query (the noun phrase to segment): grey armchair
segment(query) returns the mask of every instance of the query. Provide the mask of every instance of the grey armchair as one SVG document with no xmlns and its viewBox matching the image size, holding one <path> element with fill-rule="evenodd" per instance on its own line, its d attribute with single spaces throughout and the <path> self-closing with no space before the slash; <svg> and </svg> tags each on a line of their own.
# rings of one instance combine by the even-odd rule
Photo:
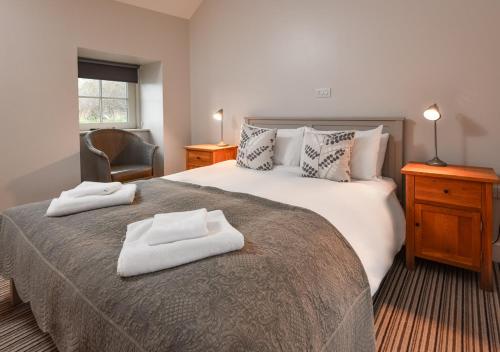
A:
<svg viewBox="0 0 500 352">
<path fill-rule="evenodd" d="M 81 170 L 82 180 L 89 181 L 109 182 L 114 181 L 125 182 L 140 179 L 144 179 L 152 177 L 156 175 L 154 168 L 155 155 L 158 147 L 142 140 L 141 138 L 130 132 L 118 129 L 99 129 L 86 134 L 81 142 Z"/>
</svg>

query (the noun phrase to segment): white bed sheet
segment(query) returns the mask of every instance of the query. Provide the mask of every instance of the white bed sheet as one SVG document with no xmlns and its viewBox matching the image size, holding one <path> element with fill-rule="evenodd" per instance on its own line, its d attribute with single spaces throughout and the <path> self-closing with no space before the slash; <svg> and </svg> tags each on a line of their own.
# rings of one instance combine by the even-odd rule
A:
<svg viewBox="0 0 500 352">
<path fill-rule="evenodd" d="M 166 176 L 165 179 L 215 187 L 229 191 L 246 193 L 276 201 L 309 209 L 323 216 L 337 228 L 351 245 L 362 262 L 368 277 L 372 295 L 376 292 L 393 262 L 396 253 L 401 249 L 405 235 L 405 222 L 403 210 L 394 192 L 396 186 L 393 180 L 386 178 L 370 181 L 355 181 L 348 183 L 340 183 L 322 179 L 300 177 L 300 167 L 276 166 L 272 171 L 259 171 L 238 167 L 233 159 L 206 167 L 198 168 Z"/>
</svg>

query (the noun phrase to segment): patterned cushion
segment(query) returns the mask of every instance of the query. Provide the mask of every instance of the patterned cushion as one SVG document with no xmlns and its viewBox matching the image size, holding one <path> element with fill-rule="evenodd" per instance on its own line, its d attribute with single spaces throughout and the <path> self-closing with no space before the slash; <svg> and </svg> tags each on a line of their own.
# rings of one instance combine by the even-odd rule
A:
<svg viewBox="0 0 500 352">
<path fill-rule="evenodd" d="M 325 132 L 317 131 L 306 131 L 304 138 L 301 160 L 302 176 L 307 177 L 323 178 L 340 182 L 347 182 L 351 181 L 350 165 L 349 165 L 355 133 L 354 131 Z"/>
<path fill-rule="evenodd" d="M 248 168 L 259 170 L 271 170 L 273 167 L 273 161 L 274 147 L 276 139 L 277 129 L 272 129 L 260 128 L 245 124 L 243 124 L 241 131 L 240 141 L 237 158 L 237 165 Z"/>
</svg>

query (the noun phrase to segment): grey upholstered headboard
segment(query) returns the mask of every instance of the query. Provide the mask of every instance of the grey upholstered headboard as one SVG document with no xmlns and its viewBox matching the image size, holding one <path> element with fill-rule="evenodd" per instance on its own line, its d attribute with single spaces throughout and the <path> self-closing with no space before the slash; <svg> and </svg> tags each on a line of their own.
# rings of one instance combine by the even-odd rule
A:
<svg viewBox="0 0 500 352">
<path fill-rule="evenodd" d="M 382 118 L 278 118 L 256 117 L 248 117 L 244 119 L 247 123 L 255 126 L 271 128 L 296 128 L 304 126 L 308 126 L 320 130 L 365 130 L 374 128 L 383 124 L 383 132 L 390 134 L 386 155 L 383 168 L 383 176 L 392 178 L 397 183 L 397 196 L 401 201 L 403 193 L 403 183 L 400 171 L 403 165 L 404 127 L 404 118 L 400 117 Z"/>
</svg>

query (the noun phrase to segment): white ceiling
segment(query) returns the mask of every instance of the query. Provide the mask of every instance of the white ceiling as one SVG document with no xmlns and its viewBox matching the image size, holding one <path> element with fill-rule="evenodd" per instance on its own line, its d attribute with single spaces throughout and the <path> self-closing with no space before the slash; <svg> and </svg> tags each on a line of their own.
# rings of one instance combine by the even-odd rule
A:
<svg viewBox="0 0 500 352">
<path fill-rule="evenodd" d="M 114 0 L 117 1 L 135 6 L 144 8 L 163 13 L 183 18 L 190 19 L 191 17 L 201 4 L 203 0 Z"/>
</svg>

